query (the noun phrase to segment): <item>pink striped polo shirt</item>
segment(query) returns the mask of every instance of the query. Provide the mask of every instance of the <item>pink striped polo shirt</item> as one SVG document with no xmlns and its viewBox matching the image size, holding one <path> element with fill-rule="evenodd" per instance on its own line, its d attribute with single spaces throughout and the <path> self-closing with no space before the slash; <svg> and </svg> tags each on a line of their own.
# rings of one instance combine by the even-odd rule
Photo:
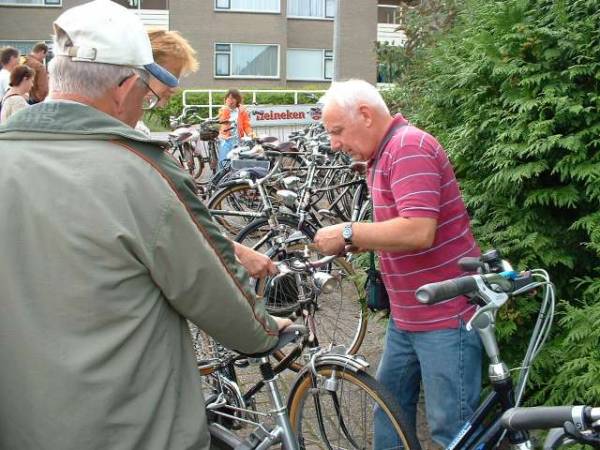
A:
<svg viewBox="0 0 600 450">
<path fill-rule="evenodd" d="M 399 113 L 394 119 L 390 129 L 402 125 L 381 151 L 370 188 L 374 207 L 374 218 L 377 223 L 398 217 L 428 217 L 437 219 L 437 229 L 433 246 L 427 250 L 408 252 L 378 252 L 382 277 L 390 298 L 392 316 L 398 328 L 408 331 L 425 331 L 458 327 L 461 318 L 467 321 L 474 313 L 474 306 L 468 304 L 465 297 L 457 297 L 432 306 L 419 304 L 415 298 L 415 290 L 426 283 L 439 281 L 464 275 L 456 263 L 461 257 L 481 255 L 471 231 L 468 216 L 452 167 L 442 146 L 429 134 L 409 124 Z M 374 159 L 369 163 L 373 171 Z"/>
</svg>

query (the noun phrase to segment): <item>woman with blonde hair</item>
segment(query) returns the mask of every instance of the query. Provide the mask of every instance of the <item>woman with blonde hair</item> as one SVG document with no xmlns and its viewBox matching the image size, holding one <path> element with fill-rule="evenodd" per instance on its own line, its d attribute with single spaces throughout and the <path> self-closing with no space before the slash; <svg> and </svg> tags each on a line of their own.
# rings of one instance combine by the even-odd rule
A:
<svg viewBox="0 0 600 450">
<path fill-rule="evenodd" d="M 177 30 L 150 30 L 148 34 L 152 47 L 154 60 L 160 65 L 172 74 L 179 79 L 197 70 L 198 68 L 198 62 L 196 56 L 196 52 L 189 43 Z M 151 77 L 149 83 L 150 91 L 145 101 L 145 109 L 152 109 L 156 107 L 163 107 L 168 104 L 171 97 L 176 93 L 177 89 L 168 87 L 153 77 Z M 146 125 L 140 120 L 134 128 L 150 136 L 150 131 Z"/>
<path fill-rule="evenodd" d="M 28 65 L 20 65 L 13 69 L 10 75 L 9 88 L 1 99 L 0 123 L 5 123 L 9 117 L 19 110 L 28 107 L 29 92 L 33 85 L 35 72 Z"/>
<path fill-rule="evenodd" d="M 154 59 L 157 63 L 169 71 L 179 79 L 192 73 L 198 69 L 198 62 L 196 58 L 196 52 L 185 38 L 177 31 L 169 30 L 152 30 L 148 32 L 152 47 Z M 177 90 L 164 85 L 157 80 L 152 78 L 150 82 L 150 87 L 161 98 L 156 106 L 161 107 L 165 105 Z"/>
</svg>

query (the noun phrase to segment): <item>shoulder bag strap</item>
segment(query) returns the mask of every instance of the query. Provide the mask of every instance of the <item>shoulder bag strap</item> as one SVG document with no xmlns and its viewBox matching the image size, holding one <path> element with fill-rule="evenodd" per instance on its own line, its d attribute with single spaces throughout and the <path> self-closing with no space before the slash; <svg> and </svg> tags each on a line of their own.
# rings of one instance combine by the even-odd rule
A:
<svg viewBox="0 0 600 450">
<path fill-rule="evenodd" d="M 398 130 L 407 124 L 400 124 L 393 127 L 386 135 L 379 146 L 376 154 L 375 159 L 370 175 L 370 187 L 371 191 L 373 187 L 374 177 L 379 161 L 381 153 L 386 146 L 389 142 L 395 135 Z M 369 261 L 370 267 L 370 271 L 372 272 L 376 271 L 375 258 L 375 252 L 370 250 Z M 369 200 L 370 198 L 371 208 L 372 220 L 373 222 L 375 211 L 374 206 L 372 200 L 372 192 L 370 193 Z"/>
</svg>

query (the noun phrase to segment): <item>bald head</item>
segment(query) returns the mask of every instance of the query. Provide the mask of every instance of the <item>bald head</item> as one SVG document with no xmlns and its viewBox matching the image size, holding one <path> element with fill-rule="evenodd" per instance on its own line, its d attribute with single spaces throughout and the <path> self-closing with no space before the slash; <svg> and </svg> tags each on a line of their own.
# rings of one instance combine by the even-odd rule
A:
<svg viewBox="0 0 600 450">
<path fill-rule="evenodd" d="M 348 80 L 348 81 L 333 83 L 320 101 L 323 106 L 323 122 L 330 135 L 332 148 L 343 151 L 356 160 L 370 160 L 384 136 L 393 119 L 382 97 L 374 86 L 363 80 Z"/>
<path fill-rule="evenodd" d="M 373 110 L 384 115 L 389 115 L 389 110 L 383 99 L 375 86 L 363 80 L 357 79 L 352 79 L 342 82 L 334 82 L 319 101 L 323 106 L 324 110 L 334 103 L 354 116 L 357 116 L 360 105 L 367 105 Z"/>
</svg>

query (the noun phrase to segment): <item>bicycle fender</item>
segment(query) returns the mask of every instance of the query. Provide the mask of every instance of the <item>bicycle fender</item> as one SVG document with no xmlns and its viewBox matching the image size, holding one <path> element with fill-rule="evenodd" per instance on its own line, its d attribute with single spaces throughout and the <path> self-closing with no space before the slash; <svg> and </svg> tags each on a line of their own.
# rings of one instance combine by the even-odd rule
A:
<svg viewBox="0 0 600 450">
<path fill-rule="evenodd" d="M 334 354 L 330 353 L 317 357 L 315 364 L 315 368 L 326 366 L 335 366 L 340 370 L 346 370 L 354 373 L 365 372 L 370 365 L 365 360 L 360 357 L 354 356 L 350 356 L 343 354 Z M 289 411 L 291 399 L 292 400 L 300 382 L 305 378 L 306 373 L 312 371 L 311 363 L 309 363 L 303 367 L 295 378 L 290 388 L 288 396 L 288 409 Z"/>
</svg>

